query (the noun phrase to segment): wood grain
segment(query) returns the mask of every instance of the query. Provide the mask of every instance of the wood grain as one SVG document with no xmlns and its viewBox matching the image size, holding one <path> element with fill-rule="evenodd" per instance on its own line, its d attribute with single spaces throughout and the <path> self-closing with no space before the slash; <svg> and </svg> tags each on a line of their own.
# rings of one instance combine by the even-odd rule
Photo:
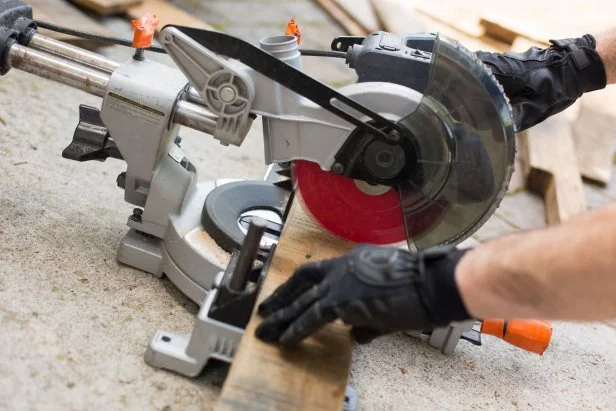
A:
<svg viewBox="0 0 616 411">
<path fill-rule="evenodd" d="M 101 16 L 105 16 L 124 13 L 131 7 L 140 4 L 143 0 L 71 0 L 73 3 L 92 11 Z"/>
<path fill-rule="evenodd" d="M 580 176 L 572 133 L 570 124 L 564 115 L 556 115 L 524 132 L 520 136 L 520 154 L 522 161 L 528 189 L 544 195 L 546 210 L 546 217 L 548 224 L 556 224 L 567 220 L 587 210 L 582 180 Z"/>
<path fill-rule="evenodd" d="M 380 25 L 374 10 L 371 0 L 334 0 L 336 4 L 361 26 L 366 31 L 370 33 L 376 31 L 380 30 Z"/>
<path fill-rule="evenodd" d="M 614 140 L 616 136 L 616 90 L 612 88 L 586 94 L 580 100 L 580 107 L 578 116 L 573 125 L 573 130 L 580 171 L 583 177 L 589 181 L 603 185 L 607 185 L 611 179 L 614 147 Z"/>
<path fill-rule="evenodd" d="M 504 40 L 509 39 L 512 43 L 518 35 L 542 44 L 548 44 L 550 39 L 577 37 L 587 33 L 596 33 L 612 27 L 614 23 L 613 17 L 616 12 L 616 3 L 612 0 L 518 0 L 514 2 L 491 2 L 485 5 L 481 12 L 481 22 L 488 34 L 492 34 Z"/>
<path fill-rule="evenodd" d="M 74 6 L 63 0 L 29 0 L 28 3 L 33 7 L 33 15 L 35 19 L 62 25 L 74 29 L 97 34 L 108 35 L 112 34 L 106 28 Z M 88 49 L 92 49 L 102 46 L 107 46 L 110 44 L 94 40 L 88 40 L 64 34 L 41 29 L 40 34 Z"/>
<path fill-rule="evenodd" d="M 355 36 L 364 36 L 368 34 L 368 30 L 360 24 L 337 3 L 333 0 L 314 0 L 320 7 L 350 35 Z"/>
<path fill-rule="evenodd" d="M 217 411 L 244 410 L 258 411 L 263 410 L 338 410 L 342 408 L 352 354 L 352 341 L 348 328 L 339 322 L 331 324 L 303 342 L 296 348 L 284 350 L 274 345 L 263 343 L 253 335 L 262 319 L 254 312 L 237 351 L 216 409 Z M 295 201 L 286 222 L 270 269 L 258 299 L 258 303 L 268 296 L 280 285 L 303 263 L 335 257 L 352 249 L 354 244 L 344 241 L 325 232 L 305 214 L 299 201 Z"/>
<path fill-rule="evenodd" d="M 213 30 L 213 27 L 183 10 L 164 0 L 144 0 L 141 4 L 131 7 L 126 12 L 129 18 L 136 19 L 149 12 L 156 14 L 160 21 L 158 29 L 160 30 L 169 24 L 173 24 L 190 27 L 208 30 Z"/>
</svg>

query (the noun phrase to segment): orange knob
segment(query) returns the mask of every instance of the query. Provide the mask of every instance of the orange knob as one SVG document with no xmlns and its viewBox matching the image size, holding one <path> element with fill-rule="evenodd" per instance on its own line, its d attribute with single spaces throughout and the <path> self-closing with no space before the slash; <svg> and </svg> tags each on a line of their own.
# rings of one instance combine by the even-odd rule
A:
<svg viewBox="0 0 616 411">
<path fill-rule="evenodd" d="M 296 36 L 298 45 L 300 44 L 302 35 L 298 25 L 296 23 L 294 19 L 295 18 L 291 18 L 286 27 L 285 34 L 285 35 Z"/>
<path fill-rule="evenodd" d="M 133 47 L 143 49 L 151 47 L 156 29 L 159 23 L 159 19 L 154 13 L 146 13 L 144 16 L 131 22 L 132 27 L 135 31 L 133 41 Z"/>
<path fill-rule="evenodd" d="M 517 347 L 537 354 L 542 355 L 548 347 L 551 339 L 552 332 L 552 328 L 550 324 L 541 320 L 516 320 L 488 319 L 483 321 L 481 328 L 482 333 L 495 336 Z"/>
</svg>

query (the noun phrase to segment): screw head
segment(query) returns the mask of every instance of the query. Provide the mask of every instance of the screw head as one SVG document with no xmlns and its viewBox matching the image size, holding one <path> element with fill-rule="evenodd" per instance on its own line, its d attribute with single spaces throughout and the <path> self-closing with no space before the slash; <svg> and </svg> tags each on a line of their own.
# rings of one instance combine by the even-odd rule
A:
<svg viewBox="0 0 616 411">
<path fill-rule="evenodd" d="M 331 168 L 331 171 L 336 174 L 343 174 L 345 169 L 343 165 L 340 163 L 334 163 Z"/>
<path fill-rule="evenodd" d="M 401 133 L 397 130 L 392 130 L 388 135 L 388 139 L 393 142 L 397 142 L 400 141 L 401 137 Z"/>
<path fill-rule="evenodd" d="M 234 89 L 229 86 L 225 86 L 220 89 L 219 94 L 220 99 L 225 103 L 230 103 L 234 101 L 236 97 L 236 93 Z"/>
</svg>

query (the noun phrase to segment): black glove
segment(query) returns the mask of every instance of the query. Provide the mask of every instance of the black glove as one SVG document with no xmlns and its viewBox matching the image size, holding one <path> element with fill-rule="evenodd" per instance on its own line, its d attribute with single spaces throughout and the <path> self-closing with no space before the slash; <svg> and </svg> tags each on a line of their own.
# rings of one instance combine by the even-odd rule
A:
<svg viewBox="0 0 616 411">
<path fill-rule="evenodd" d="M 560 40 L 549 40 L 553 45 L 546 49 L 534 47 L 523 53 L 498 53 L 476 52 L 477 56 L 487 65 L 504 88 L 505 93 L 510 100 L 513 110 L 514 121 L 518 131 L 525 130 L 572 105 L 583 93 L 605 88 L 607 80 L 605 68 L 599 54 L 595 51 L 596 41 L 592 35 L 588 34 L 580 38 Z"/>
<path fill-rule="evenodd" d="M 285 346 L 296 344 L 328 323 L 338 318 L 353 326 L 353 332 L 358 342 L 365 343 L 380 335 L 399 330 L 425 330 L 470 318 L 458 292 L 454 277 L 455 268 L 464 252 L 451 247 L 443 247 L 412 253 L 398 249 L 364 245 L 341 257 L 304 265 L 297 270 L 292 277 L 259 306 L 259 313 L 266 318 L 256 331 L 257 337 L 268 342 L 276 341 Z"/>
</svg>

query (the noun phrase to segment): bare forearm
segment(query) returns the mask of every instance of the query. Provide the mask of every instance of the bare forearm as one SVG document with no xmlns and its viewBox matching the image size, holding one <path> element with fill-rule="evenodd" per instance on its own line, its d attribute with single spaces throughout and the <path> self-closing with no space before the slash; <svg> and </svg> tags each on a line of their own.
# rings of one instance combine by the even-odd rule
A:
<svg viewBox="0 0 616 411">
<path fill-rule="evenodd" d="M 600 56 L 604 64 L 606 71 L 608 84 L 616 84 L 616 28 L 613 28 L 598 35 L 596 39 L 597 41 L 596 49 Z"/>
<path fill-rule="evenodd" d="M 457 267 L 456 278 L 463 300 L 470 314 L 477 318 L 528 318 L 582 320 L 596 320 L 616 318 L 616 204 L 587 214 L 557 227 L 509 236 L 480 246 L 466 254 Z"/>
</svg>

